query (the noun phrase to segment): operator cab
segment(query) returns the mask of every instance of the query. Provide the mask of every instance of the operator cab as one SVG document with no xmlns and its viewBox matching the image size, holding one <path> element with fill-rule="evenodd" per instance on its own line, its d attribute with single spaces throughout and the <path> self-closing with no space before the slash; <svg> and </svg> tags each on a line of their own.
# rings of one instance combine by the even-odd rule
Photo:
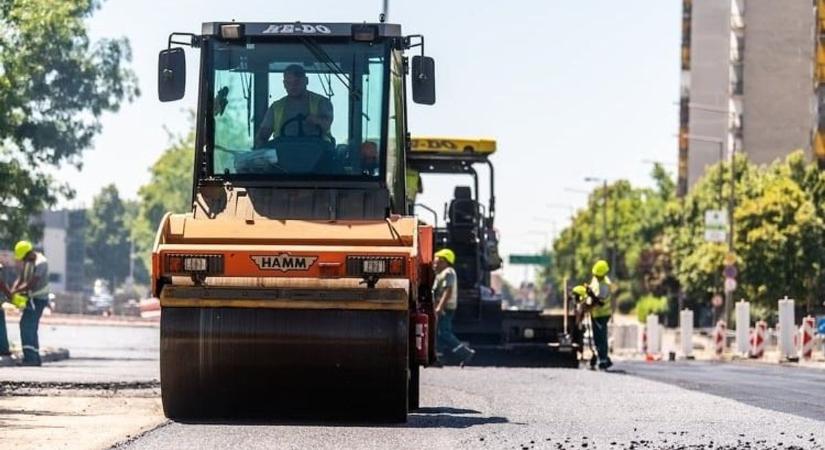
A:
<svg viewBox="0 0 825 450">
<path fill-rule="evenodd" d="M 282 219 L 378 219 L 408 211 L 404 195 L 404 161 L 407 136 L 405 82 L 409 64 L 403 50 L 424 46 L 421 36 L 402 36 L 399 24 L 302 23 L 204 23 L 201 35 L 172 33 L 168 47 L 159 57 L 159 95 L 162 102 L 183 98 L 185 87 L 185 60 L 182 49 L 173 45 L 187 45 L 201 49 L 199 95 L 196 131 L 195 180 L 193 195 L 196 217 L 200 212 L 210 218 L 227 212 L 224 204 L 215 200 L 216 187 L 226 187 L 222 200 L 230 197 L 230 190 L 247 193 L 257 214 Z M 417 103 L 434 104 L 434 61 L 422 55 L 412 57 L 413 98 Z M 290 207 L 290 199 L 311 199 L 312 206 Z"/>
</svg>

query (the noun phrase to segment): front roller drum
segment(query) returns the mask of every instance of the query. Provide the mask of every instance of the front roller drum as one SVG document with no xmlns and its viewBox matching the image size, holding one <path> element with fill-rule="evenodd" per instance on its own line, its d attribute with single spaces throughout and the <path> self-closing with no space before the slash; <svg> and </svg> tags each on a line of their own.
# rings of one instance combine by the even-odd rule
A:
<svg viewBox="0 0 825 450">
<path fill-rule="evenodd" d="M 406 420 L 408 402 L 409 320 L 407 311 L 310 310 L 286 309 L 172 307 L 162 309 L 160 352 L 162 401 L 166 416 L 178 420 L 225 419 L 241 418 L 364 419 L 396 422 Z"/>
</svg>

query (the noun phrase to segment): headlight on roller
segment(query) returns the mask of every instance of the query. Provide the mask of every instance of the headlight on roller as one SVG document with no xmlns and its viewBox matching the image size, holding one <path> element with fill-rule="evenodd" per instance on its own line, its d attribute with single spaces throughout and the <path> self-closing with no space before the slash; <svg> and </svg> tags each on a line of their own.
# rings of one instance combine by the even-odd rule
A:
<svg viewBox="0 0 825 450">
<path fill-rule="evenodd" d="M 218 274 L 222 274 L 224 270 L 224 259 L 223 255 L 187 254 L 167 254 L 165 257 L 165 271 L 166 275 L 184 275 L 201 274 L 205 275 Z"/>
<path fill-rule="evenodd" d="M 359 277 L 368 276 L 401 276 L 405 274 L 405 259 L 401 257 L 365 256 L 351 256 L 347 258 L 347 275 Z"/>
</svg>

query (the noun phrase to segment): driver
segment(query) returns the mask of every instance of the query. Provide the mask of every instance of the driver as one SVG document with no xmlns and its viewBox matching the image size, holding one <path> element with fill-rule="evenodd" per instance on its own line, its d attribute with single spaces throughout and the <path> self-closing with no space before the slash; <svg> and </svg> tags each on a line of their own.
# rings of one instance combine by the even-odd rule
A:
<svg viewBox="0 0 825 450">
<path fill-rule="evenodd" d="M 284 127 L 285 123 L 299 115 L 303 115 L 303 129 L 305 134 L 310 135 L 318 134 L 327 140 L 330 136 L 330 129 L 333 118 L 333 108 L 331 102 L 326 97 L 307 90 L 308 79 L 304 68 L 296 63 L 286 67 L 283 76 L 283 82 L 287 95 L 271 104 L 266 113 L 255 138 L 255 147 L 262 147 L 271 137 L 276 138 L 281 135 L 282 127 L 284 136 L 295 136 L 299 134 L 299 124 L 297 120 L 289 123 Z"/>
</svg>

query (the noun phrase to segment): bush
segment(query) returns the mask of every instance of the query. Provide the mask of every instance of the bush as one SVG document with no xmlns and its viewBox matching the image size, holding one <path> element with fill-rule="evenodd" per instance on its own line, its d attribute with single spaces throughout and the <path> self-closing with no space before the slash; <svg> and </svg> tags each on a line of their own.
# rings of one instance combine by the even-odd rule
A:
<svg viewBox="0 0 825 450">
<path fill-rule="evenodd" d="M 653 314 L 664 315 L 668 310 L 668 304 L 667 297 L 659 297 L 651 295 L 645 295 L 640 298 L 636 304 L 636 309 L 635 307 L 637 318 L 641 324 L 645 324 L 648 314 Z"/>
<path fill-rule="evenodd" d="M 616 297 L 617 307 L 618 311 L 622 314 L 629 314 L 633 309 L 635 305 L 635 301 L 633 296 L 631 292 L 627 291 L 623 291 Z"/>
</svg>

